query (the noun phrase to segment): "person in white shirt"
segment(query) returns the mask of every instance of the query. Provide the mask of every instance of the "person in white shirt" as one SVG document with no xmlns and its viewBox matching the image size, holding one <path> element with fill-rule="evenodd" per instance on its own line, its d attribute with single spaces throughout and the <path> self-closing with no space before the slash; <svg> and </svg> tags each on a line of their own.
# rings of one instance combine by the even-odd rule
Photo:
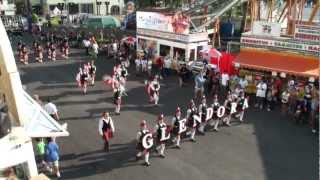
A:
<svg viewBox="0 0 320 180">
<path fill-rule="evenodd" d="M 148 60 L 145 58 L 143 58 L 141 62 L 142 70 L 142 72 L 147 72 Z"/>
<path fill-rule="evenodd" d="M 204 84 L 206 80 L 204 77 L 203 73 L 202 72 L 198 74 L 195 78 L 195 88 L 194 99 L 197 100 L 198 100 L 199 97 L 199 99 L 203 96 L 204 90 Z"/>
<path fill-rule="evenodd" d="M 289 91 L 288 90 L 287 88 L 281 95 L 281 103 L 282 103 L 281 107 L 281 111 L 283 115 L 286 115 L 288 111 L 288 106 L 290 95 Z"/>
<path fill-rule="evenodd" d="M 115 40 L 112 44 L 112 49 L 114 57 L 115 58 L 117 54 L 118 50 L 118 46 Z"/>
<path fill-rule="evenodd" d="M 172 63 L 170 57 L 168 56 L 167 55 L 164 59 L 164 73 L 162 73 L 166 76 L 169 76 L 170 75 L 170 71 Z"/>
<path fill-rule="evenodd" d="M 136 70 L 136 75 L 138 75 L 140 73 L 141 69 L 141 65 L 140 61 L 141 63 L 141 58 L 139 57 L 135 60 Z"/>
<path fill-rule="evenodd" d="M 58 111 L 56 105 L 52 103 L 50 99 L 48 99 L 46 104 L 44 105 L 44 109 L 50 116 L 56 120 L 60 120 L 59 119 Z"/>
<path fill-rule="evenodd" d="M 92 44 L 93 55 L 95 59 L 97 59 L 99 48 L 98 44 L 96 42 Z"/>
<path fill-rule="evenodd" d="M 229 82 L 230 78 L 227 72 L 223 72 L 221 75 L 221 83 L 223 92 L 221 92 L 225 95 L 228 91 Z"/>
<path fill-rule="evenodd" d="M 248 81 L 243 77 L 240 77 L 239 82 L 240 87 L 241 87 L 244 91 L 248 85 Z"/>
<path fill-rule="evenodd" d="M 152 60 L 147 60 L 147 66 L 148 76 L 151 76 L 152 74 Z"/>
<path fill-rule="evenodd" d="M 99 120 L 98 129 L 99 135 L 103 138 L 104 142 L 104 150 L 107 152 L 109 152 L 109 146 L 110 146 L 109 142 L 112 137 L 113 139 L 113 135 L 115 131 L 115 129 L 113 121 L 108 112 L 104 112 L 103 111 L 102 116 Z"/>
<path fill-rule="evenodd" d="M 261 80 L 256 87 L 257 88 L 256 95 L 256 101 L 257 99 L 255 106 L 256 107 L 260 107 L 260 109 L 264 109 L 263 108 L 264 101 L 266 97 L 267 85 L 264 81 L 265 80 Z"/>
<path fill-rule="evenodd" d="M 86 50 L 86 54 L 88 55 L 89 53 L 90 41 L 88 39 L 84 39 L 83 42 L 83 46 L 84 46 Z"/>
</svg>

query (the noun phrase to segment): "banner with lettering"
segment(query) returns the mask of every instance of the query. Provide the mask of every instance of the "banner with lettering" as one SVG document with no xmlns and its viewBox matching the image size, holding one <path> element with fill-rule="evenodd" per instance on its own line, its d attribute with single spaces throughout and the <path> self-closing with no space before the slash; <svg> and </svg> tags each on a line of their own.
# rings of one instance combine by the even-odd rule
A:
<svg viewBox="0 0 320 180">
<path fill-rule="evenodd" d="M 177 12 L 173 15 L 166 15 L 162 13 L 154 12 L 146 12 L 138 11 L 136 16 L 137 24 L 137 28 L 155 30 L 159 31 L 168 32 L 179 34 L 189 34 L 190 20 L 190 18 L 179 11 Z"/>
</svg>

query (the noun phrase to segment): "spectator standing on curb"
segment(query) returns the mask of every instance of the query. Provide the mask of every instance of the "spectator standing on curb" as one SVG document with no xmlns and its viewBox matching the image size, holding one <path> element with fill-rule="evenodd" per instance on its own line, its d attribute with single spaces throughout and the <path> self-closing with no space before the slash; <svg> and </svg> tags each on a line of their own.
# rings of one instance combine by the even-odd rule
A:
<svg viewBox="0 0 320 180">
<path fill-rule="evenodd" d="M 225 96 L 227 93 L 229 89 L 228 90 L 229 86 L 229 80 L 230 80 L 229 76 L 227 72 L 223 72 L 221 75 L 221 79 L 222 91 L 223 96 Z"/>
<path fill-rule="evenodd" d="M 257 87 L 256 98 L 256 102 L 255 106 L 256 108 L 259 107 L 261 109 L 263 109 L 264 102 L 266 97 L 267 85 L 264 80 L 262 80 L 258 83 Z"/>
<path fill-rule="evenodd" d="M 83 46 L 85 47 L 86 51 L 86 55 L 89 55 L 90 42 L 86 37 L 83 41 Z"/>
<path fill-rule="evenodd" d="M 195 78 L 195 89 L 194 98 L 196 102 L 201 99 L 201 98 L 203 95 L 204 91 L 204 87 L 205 79 L 202 72 L 198 74 Z"/>
<path fill-rule="evenodd" d="M 45 159 L 45 151 L 46 145 L 43 139 L 42 138 L 40 139 L 41 138 L 36 138 L 36 160 L 38 164 L 38 166 L 44 167 L 46 166 Z"/>
<path fill-rule="evenodd" d="M 53 171 L 53 172 L 58 178 L 62 175 L 60 175 L 59 166 L 59 147 L 53 139 L 54 138 L 47 138 L 48 144 L 47 144 L 45 149 L 46 159 L 48 162 L 50 167 Z"/>
<path fill-rule="evenodd" d="M 171 64 L 172 66 L 171 60 L 169 56 L 166 56 L 164 59 L 164 65 L 163 72 L 164 70 L 163 75 L 166 77 L 170 76 L 171 72 L 170 74 L 171 68 Z"/>
</svg>

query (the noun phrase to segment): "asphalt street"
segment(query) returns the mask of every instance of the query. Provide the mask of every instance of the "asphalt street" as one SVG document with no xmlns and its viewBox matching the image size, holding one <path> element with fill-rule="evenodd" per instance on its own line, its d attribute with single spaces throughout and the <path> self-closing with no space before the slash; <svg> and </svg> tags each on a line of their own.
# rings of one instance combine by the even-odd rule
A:
<svg viewBox="0 0 320 180">
<path fill-rule="evenodd" d="M 62 152 L 60 162 L 62 174 L 62 179 L 111 180 L 139 180 L 144 179 L 161 180 L 166 179 L 205 180 L 318 180 L 318 144 L 317 137 L 311 133 L 310 128 L 297 126 L 287 117 L 281 116 L 278 109 L 271 112 L 250 108 L 245 116 L 245 124 L 234 122 L 232 127 L 221 127 L 219 132 L 207 132 L 205 136 L 196 136 L 197 142 L 182 141 L 182 150 L 170 148 L 165 151 L 166 159 L 160 159 L 153 153 L 150 160 L 152 166 L 148 167 L 142 166 L 143 161 L 135 162 L 135 143 L 134 139 L 139 128 L 140 120 L 145 119 L 152 128 L 155 124 L 158 114 L 162 112 L 170 122 L 177 105 L 181 106 L 183 115 L 185 115 L 187 103 L 193 95 L 193 84 L 182 88 L 178 87 L 178 77 L 172 76 L 161 81 L 160 107 L 154 107 L 148 104 L 148 100 L 144 87 L 144 77 L 136 77 L 132 69 L 128 70 L 130 74 L 127 84 L 128 97 L 123 98 L 124 105 L 120 116 L 113 116 L 116 130 L 115 135 L 111 142 L 111 151 L 107 153 L 103 152 L 103 143 L 101 138 L 98 134 L 98 118 L 103 111 L 114 111 L 112 100 L 112 91 L 104 85 L 101 80 L 103 75 L 111 73 L 115 61 L 101 56 L 97 61 L 97 81 L 95 87 L 89 87 L 87 96 L 83 94 L 76 84 L 75 77 L 80 64 L 91 59 L 84 55 L 84 51 L 73 50 L 69 60 L 59 60 L 55 62 L 45 62 L 44 64 L 32 63 L 26 66 L 17 62 L 23 83 L 30 94 L 39 94 L 43 101 L 49 96 L 58 107 L 61 118 L 60 123 L 67 122 L 70 136 L 56 139 Z"/>
</svg>

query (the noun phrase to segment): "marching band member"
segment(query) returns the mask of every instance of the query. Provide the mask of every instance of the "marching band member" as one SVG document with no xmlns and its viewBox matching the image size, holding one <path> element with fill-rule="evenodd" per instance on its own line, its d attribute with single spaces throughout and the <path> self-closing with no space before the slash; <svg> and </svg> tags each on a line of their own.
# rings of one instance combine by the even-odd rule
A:
<svg viewBox="0 0 320 180">
<path fill-rule="evenodd" d="M 41 45 L 39 43 L 37 46 L 37 54 L 38 62 L 42 63 L 43 61 L 43 49 Z"/>
<path fill-rule="evenodd" d="M 18 54 L 20 61 L 20 62 L 24 62 L 23 51 L 23 46 L 24 46 L 20 41 L 18 44 Z"/>
<path fill-rule="evenodd" d="M 17 45 L 17 51 L 19 54 L 19 52 L 22 48 L 22 43 L 20 39 Z"/>
<path fill-rule="evenodd" d="M 225 111 L 225 117 L 224 121 L 225 119 L 224 123 L 228 126 L 232 125 L 230 124 L 231 118 L 231 111 L 232 101 L 233 103 L 232 95 L 230 94 L 228 95 L 227 96 L 227 97 L 224 103 Z"/>
<path fill-rule="evenodd" d="M 159 152 L 160 157 L 165 158 L 164 152 L 165 150 L 165 143 L 167 139 L 161 139 L 167 135 L 162 133 L 166 133 L 168 131 L 163 131 L 163 128 L 167 128 L 167 126 L 165 122 L 164 121 L 164 115 L 162 114 L 161 113 L 158 119 L 158 122 L 155 127 L 154 130 L 157 138 L 158 146 L 156 148 L 157 152 Z"/>
<path fill-rule="evenodd" d="M 35 54 L 33 54 L 36 60 L 38 61 L 38 51 L 37 50 L 38 46 L 38 42 L 36 41 L 34 41 L 32 45 L 33 53 Z"/>
<path fill-rule="evenodd" d="M 52 42 L 50 45 L 51 55 L 51 59 L 52 61 L 56 61 L 56 48 L 54 44 Z"/>
<path fill-rule="evenodd" d="M 25 65 L 28 64 L 28 51 L 26 45 L 24 45 L 23 44 L 22 49 L 23 62 Z"/>
<path fill-rule="evenodd" d="M 137 139 L 137 148 L 139 152 L 137 153 L 136 158 L 138 161 L 144 154 L 144 158 L 145 164 L 146 166 L 150 166 L 149 158 L 150 152 L 150 148 L 152 147 L 153 143 L 152 133 L 148 130 L 146 121 L 145 120 L 142 120 L 141 124 L 140 122 L 140 129 L 138 133 L 137 134 L 136 141 Z M 145 138 L 149 138 L 145 140 L 147 141 L 146 142 L 151 144 L 146 144 L 143 142 Z"/>
<path fill-rule="evenodd" d="M 82 73 L 82 69 L 83 68 L 79 67 L 79 71 L 76 75 L 76 81 L 79 88 L 81 87 L 81 84 L 80 77 Z"/>
<path fill-rule="evenodd" d="M 65 40 L 62 45 L 62 51 L 63 55 L 62 56 L 67 59 L 68 59 L 69 51 L 69 47 L 68 42 L 69 41 Z"/>
<path fill-rule="evenodd" d="M 206 125 L 207 108 L 206 98 L 205 96 L 202 96 L 201 105 L 200 103 L 198 111 L 201 118 L 201 122 L 199 126 L 199 129 L 198 129 L 201 134 L 204 134 L 204 129 Z"/>
<path fill-rule="evenodd" d="M 218 127 L 220 120 L 220 119 L 217 115 L 218 107 L 219 109 L 220 105 L 218 98 L 218 95 L 216 94 L 215 93 L 212 105 L 213 111 L 212 124 L 210 125 L 214 126 L 214 130 L 217 131 L 218 131 Z"/>
<path fill-rule="evenodd" d="M 108 112 L 104 112 L 103 111 L 102 116 L 99 121 L 99 126 L 98 124 L 99 130 L 98 128 L 99 133 L 102 137 L 104 141 L 104 150 L 107 152 L 109 152 L 109 146 L 110 146 L 109 142 L 112 137 L 113 139 L 113 135 L 115 131 L 115 129 L 113 121 Z"/>
<path fill-rule="evenodd" d="M 93 60 L 92 62 L 91 60 L 91 63 L 88 63 L 89 67 L 89 73 L 91 80 L 91 85 L 94 85 L 95 81 L 96 71 L 96 67 Z"/>
<path fill-rule="evenodd" d="M 121 65 L 119 64 L 115 66 L 114 66 L 113 70 L 113 74 L 116 75 L 122 76 L 121 75 Z"/>
<path fill-rule="evenodd" d="M 121 102 L 122 92 L 120 88 L 120 86 L 122 85 L 118 84 L 114 93 L 114 99 L 115 109 L 115 113 L 116 115 L 120 115 Z"/>
<path fill-rule="evenodd" d="M 193 100 L 191 100 L 187 111 L 187 117 L 186 115 L 187 121 L 187 125 L 189 129 L 190 139 L 191 141 L 195 142 L 195 136 L 197 123 L 194 117 L 193 116 L 197 114 L 197 109 L 195 104 Z"/>
<path fill-rule="evenodd" d="M 158 105 L 159 97 L 160 84 L 157 78 L 157 76 L 154 76 L 156 77 L 152 80 L 154 81 L 151 81 L 149 85 L 150 89 L 150 102 L 154 102 L 155 105 Z"/>
<path fill-rule="evenodd" d="M 179 131 L 180 129 L 180 125 L 179 121 L 182 120 L 181 116 L 181 112 L 180 107 L 177 107 L 175 115 L 173 119 L 172 120 L 173 134 L 175 135 L 176 147 L 176 148 L 180 149 L 180 143 L 181 139 Z"/>
<path fill-rule="evenodd" d="M 118 84 L 120 83 L 120 77 L 116 72 L 112 77 L 112 82 L 111 86 L 114 92 L 116 89 L 117 86 L 118 88 Z"/>
<path fill-rule="evenodd" d="M 51 43 L 49 42 L 48 41 L 45 47 L 47 51 L 48 60 L 49 59 L 51 59 L 52 55 L 51 47 Z"/>
<path fill-rule="evenodd" d="M 88 73 L 86 69 L 87 68 L 83 68 L 80 72 L 80 85 L 82 89 L 84 94 L 86 94 L 87 90 L 88 79 L 89 77 Z"/>
<path fill-rule="evenodd" d="M 148 76 L 151 76 L 152 72 L 152 61 L 151 60 L 147 60 L 147 68 Z"/>
<path fill-rule="evenodd" d="M 128 72 L 126 68 L 124 63 L 122 63 L 120 67 L 120 69 L 121 73 L 120 71 L 121 77 L 123 77 L 126 81 L 127 75 L 128 77 Z"/>
<path fill-rule="evenodd" d="M 245 93 L 242 91 L 240 94 L 240 95 L 237 101 L 237 112 L 239 112 L 239 119 L 241 123 L 243 122 L 244 112 L 245 109 L 248 108 L 248 104 L 247 100 L 245 96 Z"/>
</svg>

